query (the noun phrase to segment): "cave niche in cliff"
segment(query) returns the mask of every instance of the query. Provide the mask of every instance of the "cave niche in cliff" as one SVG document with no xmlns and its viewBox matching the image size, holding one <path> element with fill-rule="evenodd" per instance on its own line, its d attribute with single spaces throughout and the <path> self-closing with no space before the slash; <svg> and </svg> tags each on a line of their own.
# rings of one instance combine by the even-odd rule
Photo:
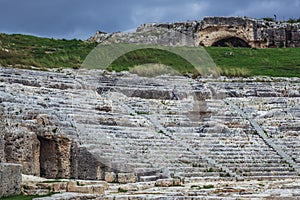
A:
<svg viewBox="0 0 300 200">
<path fill-rule="evenodd" d="M 250 46 L 247 42 L 240 38 L 236 37 L 226 37 L 228 38 L 223 38 L 214 42 L 212 45 L 212 46 L 219 47 L 237 47 L 250 48 Z"/>
<path fill-rule="evenodd" d="M 40 141 L 40 175 L 41 177 L 50 178 L 57 178 L 58 170 L 58 164 L 57 153 L 56 148 L 57 150 L 56 143 L 54 140 L 38 136 L 38 140 Z"/>
</svg>

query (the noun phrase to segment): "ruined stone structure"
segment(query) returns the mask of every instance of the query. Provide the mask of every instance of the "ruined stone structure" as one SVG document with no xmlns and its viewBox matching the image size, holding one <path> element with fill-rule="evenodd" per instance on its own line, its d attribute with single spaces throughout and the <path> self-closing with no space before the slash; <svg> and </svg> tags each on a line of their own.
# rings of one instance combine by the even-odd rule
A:
<svg viewBox="0 0 300 200">
<path fill-rule="evenodd" d="M 24 174 L 36 175 L 48 178 L 73 178 L 99 180 L 122 183 L 155 181 L 156 186 L 170 186 L 197 181 L 222 180 L 263 180 L 286 179 L 299 180 L 300 163 L 299 154 L 300 109 L 299 78 L 263 78 L 261 83 L 255 78 L 229 80 L 223 77 L 216 79 L 204 78 L 196 80 L 185 77 L 165 75 L 151 78 L 140 77 L 126 72 L 120 73 L 104 73 L 100 70 L 71 70 L 64 73 L 44 72 L 6 68 L 0 67 L 0 93 L 1 107 L 4 118 L 2 122 L 0 147 L 2 146 L 1 160 L 7 162 L 21 164 L 23 168 L 15 165 L 0 164 L 1 188 L 5 195 L 19 193 L 20 171 Z M 168 101 L 174 85 L 177 85 L 180 101 Z M 93 191 L 93 187 L 86 186 L 86 191 Z M 11 185 L 10 189 L 2 189 Z"/>
<path fill-rule="evenodd" d="M 4 137 L 5 136 L 4 129 L 5 131 L 4 124 L 4 114 L 3 109 L 0 108 L 0 198 L 5 196 L 16 195 L 20 194 L 21 192 L 21 165 L 17 164 L 7 163 L 5 163 L 5 155 L 4 151 L 5 145 L 5 141 L 6 141 Z"/>
<path fill-rule="evenodd" d="M 277 22 L 271 22 L 243 17 L 207 17 L 200 21 L 194 21 L 179 23 L 156 24 L 158 23 L 140 25 L 134 33 L 116 33 L 110 34 L 99 32 L 89 40 L 99 42 L 117 42 L 145 44 L 170 45 L 174 46 L 178 45 L 183 46 L 224 46 L 247 47 L 260 48 L 283 47 L 300 47 L 300 23 L 293 24 Z"/>
<path fill-rule="evenodd" d="M 201 23 L 201 27 L 198 33 L 198 41 L 200 45 L 209 46 L 224 46 L 228 45 L 244 47 L 255 47 L 259 48 L 278 47 L 300 47 L 300 23 L 296 24 L 292 24 L 276 22 L 269 22 L 261 20 L 256 20 L 248 18 L 242 18 L 232 17 L 228 18 L 222 17 L 211 17 L 209 18 L 204 18 Z"/>
<path fill-rule="evenodd" d="M 152 78 L 145 78 L 126 73 L 105 74 L 101 71 L 89 71 L 81 70 L 75 77 L 72 71 L 65 73 L 41 72 L 16 69 L 1 68 L 0 79 L 0 87 L 1 105 L 6 116 L 5 125 L 4 149 L 6 162 L 18 163 L 22 165 L 22 173 L 36 175 L 48 178 L 72 178 L 105 180 L 111 182 L 130 182 L 155 180 L 162 178 L 183 177 L 187 180 L 212 179 L 249 179 L 264 178 L 268 179 L 285 178 L 299 178 L 299 133 L 300 108 L 299 79 L 278 79 L 275 84 L 267 79 L 259 83 L 255 83 L 256 79 L 243 81 L 231 81 L 223 79 L 205 81 L 205 79 L 195 80 L 178 76 L 164 76 Z M 180 101 L 172 101 L 166 100 L 176 83 Z"/>
</svg>

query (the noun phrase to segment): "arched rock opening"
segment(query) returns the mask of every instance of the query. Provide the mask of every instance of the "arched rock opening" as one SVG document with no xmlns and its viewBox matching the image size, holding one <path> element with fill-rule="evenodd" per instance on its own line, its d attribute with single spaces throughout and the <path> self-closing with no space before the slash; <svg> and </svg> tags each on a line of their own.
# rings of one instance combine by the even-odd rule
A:
<svg viewBox="0 0 300 200">
<path fill-rule="evenodd" d="M 251 46 L 244 40 L 240 38 L 236 37 L 227 37 L 229 38 L 225 38 L 215 41 L 212 45 L 212 46 L 221 47 L 237 47 L 250 48 Z"/>
</svg>

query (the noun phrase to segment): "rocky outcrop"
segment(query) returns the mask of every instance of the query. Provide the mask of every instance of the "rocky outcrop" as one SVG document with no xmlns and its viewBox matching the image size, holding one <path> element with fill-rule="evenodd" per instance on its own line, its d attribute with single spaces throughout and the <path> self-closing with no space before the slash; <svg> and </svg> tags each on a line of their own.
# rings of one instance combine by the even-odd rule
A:
<svg viewBox="0 0 300 200">
<path fill-rule="evenodd" d="M 155 24 L 157 23 L 149 24 L 143 24 L 137 28 L 136 32 L 128 33 L 118 32 L 110 34 L 101 32 L 102 31 L 97 31 L 95 35 L 88 40 L 93 41 L 100 43 L 106 44 L 113 43 L 122 43 L 145 44 L 153 45 L 172 46 L 194 46 L 194 37 L 198 27 L 199 23 L 195 21 L 192 22 L 175 23 L 161 24 Z"/>
<path fill-rule="evenodd" d="M 198 44 L 206 46 L 216 46 L 220 45 L 223 46 L 227 42 L 231 42 L 227 39 L 234 38 L 236 39 L 232 41 L 240 42 L 238 46 L 244 46 L 240 43 L 246 42 L 244 45 L 247 45 L 253 47 L 263 48 L 274 47 L 300 47 L 300 23 L 293 24 L 277 22 L 270 22 L 262 20 L 257 20 L 249 18 L 229 17 L 210 17 L 204 18 L 201 22 L 201 26 L 200 30 L 198 34 Z M 234 43 L 230 43 L 234 45 L 235 47 Z"/>
<path fill-rule="evenodd" d="M 177 46 L 226 46 L 249 47 L 263 48 L 276 47 L 300 47 L 300 23 L 290 24 L 291 23 L 271 22 L 244 17 L 207 17 L 200 21 L 194 21 L 178 23 L 160 23 L 144 24 L 137 28 L 136 32 L 130 33 L 123 33 L 121 32 L 109 34 L 99 31 L 92 37 L 88 40 L 104 44 L 115 43 L 123 43 L 146 44 L 156 45 Z"/>
</svg>

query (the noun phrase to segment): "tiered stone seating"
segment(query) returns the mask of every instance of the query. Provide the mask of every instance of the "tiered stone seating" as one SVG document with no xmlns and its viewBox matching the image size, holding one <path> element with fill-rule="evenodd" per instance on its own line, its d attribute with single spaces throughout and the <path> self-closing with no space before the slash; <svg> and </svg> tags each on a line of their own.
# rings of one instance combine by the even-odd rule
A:
<svg viewBox="0 0 300 200">
<path fill-rule="evenodd" d="M 300 129 L 300 107 L 299 109 L 300 98 L 295 97 L 291 98 L 273 98 L 265 99 L 257 97 L 246 100 L 240 99 L 236 100 L 241 104 L 243 109 L 247 110 L 251 116 L 255 116 L 256 121 L 258 122 L 265 131 L 270 140 L 271 140 L 289 155 L 298 165 L 299 168 L 300 164 L 299 155 L 300 149 L 300 137 L 299 133 Z"/>
<path fill-rule="evenodd" d="M 112 172 L 117 175 L 123 173 L 133 173 L 137 175 L 137 181 L 151 181 L 159 178 L 176 177 L 183 177 L 188 181 L 200 179 L 218 179 L 241 178 L 251 179 L 270 178 L 283 178 L 298 177 L 298 170 L 288 164 L 282 156 L 259 135 L 249 120 L 224 100 L 230 100 L 252 118 L 258 121 L 259 125 L 266 131 L 270 139 L 299 164 L 299 97 L 291 97 L 280 88 L 286 85 L 280 82 L 274 86 L 269 82 L 261 82 L 257 84 L 252 82 L 225 82 L 212 80 L 203 82 L 181 77 L 164 76 L 153 78 L 143 78 L 126 73 L 103 75 L 99 72 L 87 72 L 75 76 L 54 73 L 35 72 L 23 70 L 1 69 L 0 84 L 1 104 L 7 112 L 7 124 L 11 127 L 24 127 L 37 134 L 53 134 L 57 136 L 64 135 L 72 140 L 75 157 L 78 167 L 77 177 L 100 179 L 104 179 L 107 174 Z M 176 84 L 180 100 L 170 100 L 170 93 Z M 293 90 L 297 90 L 297 84 L 289 83 Z M 274 103 L 274 96 L 278 97 L 279 101 Z M 36 128 L 37 122 L 41 122 L 40 127 Z M 40 117 L 46 113 L 47 118 Z"/>
</svg>

